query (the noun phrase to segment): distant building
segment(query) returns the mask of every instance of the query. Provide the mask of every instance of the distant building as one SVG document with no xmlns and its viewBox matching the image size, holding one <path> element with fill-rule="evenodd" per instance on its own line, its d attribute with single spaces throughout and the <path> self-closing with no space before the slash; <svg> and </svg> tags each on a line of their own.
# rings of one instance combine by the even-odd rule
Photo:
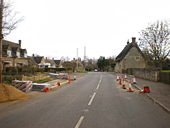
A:
<svg viewBox="0 0 170 128">
<path fill-rule="evenodd" d="M 63 67 L 61 63 L 61 60 L 54 60 L 55 64 L 56 62 L 56 67 L 58 68 L 62 68 Z"/>
<path fill-rule="evenodd" d="M 115 71 L 118 72 L 123 72 L 123 70 L 127 70 L 129 68 L 146 68 L 146 64 L 145 59 L 143 54 L 139 48 L 136 42 L 136 38 L 132 38 L 132 42 L 131 43 L 127 42 L 127 44 L 123 50 L 121 52 L 116 58 L 116 62 Z"/>
<path fill-rule="evenodd" d="M 2 43 L 2 58 L 3 68 L 8 67 L 12 67 L 21 66 L 28 65 L 27 51 L 26 49 L 22 49 L 21 46 L 21 40 L 19 40 L 19 43 L 16 43 L 5 40 L 3 40 Z"/>
<path fill-rule="evenodd" d="M 38 65 L 37 66 L 37 67 L 42 68 L 56 68 L 57 66 L 56 62 L 53 57 L 53 59 L 49 59 L 46 57 L 45 59 L 44 56 L 37 56 L 39 55 L 35 56 L 34 53 L 31 58 L 30 56 L 30 60 L 33 60 L 29 62 L 33 65 L 34 64 Z"/>
<path fill-rule="evenodd" d="M 54 58 L 50 59 L 48 59 L 47 56 L 45 60 L 46 64 L 49 64 L 49 67 L 52 68 L 56 68 L 56 64 L 54 60 Z"/>
</svg>

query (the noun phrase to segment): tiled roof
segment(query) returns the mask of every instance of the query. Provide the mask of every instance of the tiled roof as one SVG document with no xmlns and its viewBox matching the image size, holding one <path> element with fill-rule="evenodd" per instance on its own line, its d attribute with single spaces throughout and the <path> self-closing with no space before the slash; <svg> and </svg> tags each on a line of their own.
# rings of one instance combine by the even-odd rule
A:
<svg viewBox="0 0 170 128">
<path fill-rule="evenodd" d="M 133 47 L 132 44 L 133 43 L 128 43 L 121 52 L 116 58 L 116 61 L 120 61 L 125 57 L 129 50 Z"/>
<path fill-rule="evenodd" d="M 29 63 L 32 65 L 37 65 L 37 64 L 33 58 L 34 57 L 28 57 Z"/>
<path fill-rule="evenodd" d="M 51 65 L 55 65 L 57 64 L 53 61 L 55 60 L 47 59 L 45 61 L 46 63 L 50 63 Z"/>
<path fill-rule="evenodd" d="M 2 45 L 9 45 L 9 47 L 16 47 L 20 48 L 20 45 L 16 43 L 11 42 L 6 40 L 2 40 Z"/>
<path fill-rule="evenodd" d="M 38 57 L 33 57 L 34 61 L 38 64 L 41 63 L 41 62 L 43 58 L 42 56 L 36 56 Z"/>
</svg>

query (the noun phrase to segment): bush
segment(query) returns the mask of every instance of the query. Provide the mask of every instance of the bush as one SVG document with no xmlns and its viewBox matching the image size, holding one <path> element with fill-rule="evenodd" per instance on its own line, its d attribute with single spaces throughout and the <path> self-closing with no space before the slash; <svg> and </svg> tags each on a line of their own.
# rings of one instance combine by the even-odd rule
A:
<svg viewBox="0 0 170 128">
<path fill-rule="evenodd" d="M 4 68 L 3 73 L 3 75 L 34 75 L 38 72 L 44 72 L 44 69 L 36 67 L 30 66 L 24 66 L 22 67 L 8 67 Z"/>
<path fill-rule="evenodd" d="M 22 76 L 20 75 L 14 75 L 16 76 L 12 75 L 4 75 L 2 79 L 3 83 L 10 84 L 12 83 L 12 80 L 17 80 L 15 79 L 19 80 L 22 80 Z"/>
<path fill-rule="evenodd" d="M 32 82 L 36 83 L 43 83 L 48 82 L 52 80 L 52 78 L 46 78 L 44 79 L 39 80 L 35 81 Z"/>
</svg>

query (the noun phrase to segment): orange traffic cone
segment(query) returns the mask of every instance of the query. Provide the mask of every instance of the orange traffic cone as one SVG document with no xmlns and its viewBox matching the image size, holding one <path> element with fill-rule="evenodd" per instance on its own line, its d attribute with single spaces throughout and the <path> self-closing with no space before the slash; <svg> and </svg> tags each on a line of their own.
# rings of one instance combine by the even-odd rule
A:
<svg viewBox="0 0 170 128">
<path fill-rule="evenodd" d="M 118 75 L 116 79 L 118 82 L 120 78 Z"/>
<path fill-rule="evenodd" d="M 144 93 L 144 90 L 140 90 L 139 93 Z"/>
<path fill-rule="evenodd" d="M 121 77 L 119 80 L 119 83 L 121 86 L 122 82 Z"/>
<path fill-rule="evenodd" d="M 125 74 L 124 78 L 127 79 L 127 75 Z"/>
<path fill-rule="evenodd" d="M 60 82 L 57 82 L 57 85 L 60 86 L 61 85 Z"/>
<path fill-rule="evenodd" d="M 71 80 L 69 76 L 68 78 L 68 82 L 70 85 Z"/>
<path fill-rule="evenodd" d="M 123 79 L 122 88 L 125 89 L 126 89 L 126 85 L 124 80 Z"/>
<path fill-rule="evenodd" d="M 131 83 L 129 83 L 128 92 L 133 92 L 135 90 L 132 90 L 132 86 Z"/>
<path fill-rule="evenodd" d="M 133 84 L 136 84 L 136 80 L 134 76 L 132 79 L 133 80 Z"/>
</svg>

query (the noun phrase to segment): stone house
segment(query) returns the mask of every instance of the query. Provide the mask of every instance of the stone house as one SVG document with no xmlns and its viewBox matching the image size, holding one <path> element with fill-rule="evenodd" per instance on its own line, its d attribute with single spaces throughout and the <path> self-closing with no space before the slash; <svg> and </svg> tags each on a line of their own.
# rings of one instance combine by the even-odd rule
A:
<svg viewBox="0 0 170 128">
<path fill-rule="evenodd" d="M 127 42 L 127 44 L 117 57 L 116 56 L 116 61 L 115 72 L 121 72 L 121 73 L 125 70 L 126 70 L 130 68 L 146 68 L 146 63 L 145 58 L 143 54 L 139 48 L 136 42 L 136 37 L 135 39 L 133 36 L 132 41 L 131 43 Z"/>
<path fill-rule="evenodd" d="M 63 68 L 61 61 L 62 60 L 54 60 L 55 64 L 56 62 L 56 67 L 59 68 Z"/>
<path fill-rule="evenodd" d="M 42 68 L 56 68 L 56 64 L 53 57 L 53 59 L 49 59 L 46 57 L 45 59 L 44 56 L 35 56 L 34 53 L 32 57 L 30 57 L 30 60 L 33 60 L 31 61 L 33 65 L 33 62 L 35 62 L 37 66 L 37 67 Z"/>
<path fill-rule="evenodd" d="M 50 64 L 49 68 L 50 67 L 51 68 L 56 68 L 56 64 L 54 60 L 54 58 L 50 59 L 48 59 L 47 56 L 45 60 L 46 64 Z"/>
<path fill-rule="evenodd" d="M 21 40 L 19 40 L 19 43 L 16 43 L 5 40 L 2 40 L 2 60 L 3 68 L 7 67 L 11 67 L 20 66 L 28 65 L 27 51 L 26 49 L 22 49 L 21 46 Z"/>
<path fill-rule="evenodd" d="M 39 55 L 35 56 L 33 53 L 32 57 L 29 58 L 33 61 L 31 62 L 35 62 L 37 66 L 37 67 L 44 68 L 47 66 L 50 66 L 48 65 L 50 64 L 46 65 L 46 62 L 44 56 L 37 56 Z"/>
</svg>

